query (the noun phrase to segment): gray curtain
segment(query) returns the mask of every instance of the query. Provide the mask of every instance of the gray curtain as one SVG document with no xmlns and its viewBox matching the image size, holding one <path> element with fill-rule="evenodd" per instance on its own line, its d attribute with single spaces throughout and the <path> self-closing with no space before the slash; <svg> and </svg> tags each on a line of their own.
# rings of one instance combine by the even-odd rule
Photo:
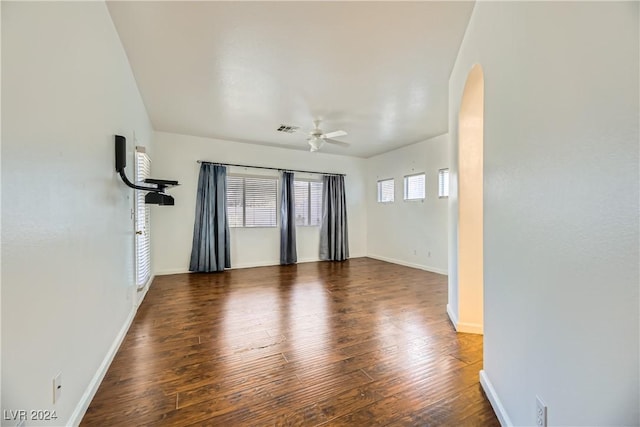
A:
<svg viewBox="0 0 640 427">
<path fill-rule="evenodd" d="M 194 227 L 192 249 L 189 270 L 196 272 L 208 272 L 221 271 L 231 267 L 230 258 L 230 241 L 226 207 L 226 167 L 212 164 L 202 163 L 199 174 Z"/>
<path fill-rule="evenodd" d="M 282 176 L 280 231 L 280 265 L 294 264 L 297 262 L 296 241 L 295 195 L 294 186 L 294 173 L 283 171 Z"/>
<path fill-rule="evenodd" d="M 341 261 L 349 259 L 346 201 L 344 182 L 344 176 L 333 176 L 325 175 L 323 178 L 323 200 L 322 223 L 320 233 L 320 260 Z"/>
</svg>

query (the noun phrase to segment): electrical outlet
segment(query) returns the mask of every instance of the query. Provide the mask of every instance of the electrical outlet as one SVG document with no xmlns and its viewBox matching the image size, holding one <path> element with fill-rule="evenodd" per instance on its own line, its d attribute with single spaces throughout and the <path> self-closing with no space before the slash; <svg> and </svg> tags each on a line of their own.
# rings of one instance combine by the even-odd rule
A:
<svg viewBox="0 0 640 427">
<path fill-rule="evenodd" d="M 61 373 L 58 373 L 53 379 L 53 404 L 57 403 L 60 398 L 62 390 L 62 378 Z"/>
<path fill-rule="evenodd" d="M 536 427 L 547 427 L 547 407 L 546 405 L 539 396 L 536 396 Z"/>
</svg>

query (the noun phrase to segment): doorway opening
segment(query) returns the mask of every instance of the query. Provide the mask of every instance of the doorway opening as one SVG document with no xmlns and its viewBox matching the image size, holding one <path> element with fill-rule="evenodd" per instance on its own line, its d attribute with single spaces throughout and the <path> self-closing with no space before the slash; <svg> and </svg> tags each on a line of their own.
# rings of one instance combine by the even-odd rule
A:
<svg viewBox="0 0 640 427">
<path fill-rule="evenodd" d="M 483 139 L 484 117 L 484 77 L 482 67 L 476 63 L 469 72 L 461 101 L 458 126 L 458 249 L 458 320 L 457 331 L 463 332 L 483 334 Z"/>
</svg>

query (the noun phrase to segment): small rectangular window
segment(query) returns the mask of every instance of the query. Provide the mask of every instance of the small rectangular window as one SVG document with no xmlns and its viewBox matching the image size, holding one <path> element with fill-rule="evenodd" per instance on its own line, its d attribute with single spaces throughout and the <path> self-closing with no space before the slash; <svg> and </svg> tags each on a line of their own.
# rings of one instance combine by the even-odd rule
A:
<svg viewBox="0 0 640 427">
<path fill-rule="evenodd" d="M 394 202 L 394 189 L 395 185 L 394 183 L 394 179 L 387 179 L 385 180 L 381 180 L 377 182 L 377 201 L 380 203 L 389 203 Z"/>
<path fill-rule="evenodd" d="M 227 205 L 227 214 L 230 227 L 277 227 L 277 178 L 265 177 L 255 177 L 235 175 L 229 175 L 227 178 L 227 193 L 226 197 Z"/>
<path fill-rule="evenodd" d="M 449 168 L 440 169 L 438 173 L 438 194 L 439 198 L 449 198 Z"/>
<path fill-rule="evenodd" d="M 404 176 L 404 200 L 420 200 L 425 198 L 425 173 Z"/>
<path fill-rule="evenodd" d="M 320 226 L 322 217 L 322 182 L 307 180 L 294 180 L 296 226 Z"/>
</svg>

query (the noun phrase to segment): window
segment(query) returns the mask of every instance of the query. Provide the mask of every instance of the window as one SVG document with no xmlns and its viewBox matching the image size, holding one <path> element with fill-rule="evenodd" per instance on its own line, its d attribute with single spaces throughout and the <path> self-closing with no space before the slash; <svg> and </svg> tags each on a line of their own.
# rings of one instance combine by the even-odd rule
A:
<svg viewBox="0 0 640 427">
<path fill-rule="evenodd" d="M 425 173 L 410 175 L 404 177 L 404 200 L 420 200 L 425 198 Z"/>
<path fill-rule="evenodd" d="M 449 194 L 449 169 L 448 168 L 444 169 L 440 169 L 438 173 L 438 194 L 439 198 L 448 198 Z"/>
<path fill-rule="evenodd" d="M 227 193 L 226 197 L 227 205 L 227 214 L 230 227 L 277 227 L 277 178 L 227 175 Z"/>
<path fill-rule="evenodd" d="M 322 218 L 322 190 L 323 186 L 322 182 L 307 180 L 294 180 L 296 226 L 320 226 Z"/>
<path fill-rule="evenodd" d="M 388 179 L 384 180 L 377 181 L 377 201 L 380 203 L 390 203 L 394 201 L 394 179 Z"/>
<path fill-rule="evenodd" d="M 150 251 L 150 210 L 149 206 L 145 204 L 145 196 L 147 192 L 142 190 L 135 190 L 136 201 L 135 214 L 135 231 L 136 235 L 135 242 L 136 260 L 135 264 L 136 274 L 136 283 L 138 288 L 145 287 L 150 277 L 151 252 Z M 150 160 L 142 147 L 136 147 L 135 158 L 135 181 L 140 182 L 150 177 Z"/>
</svg>

